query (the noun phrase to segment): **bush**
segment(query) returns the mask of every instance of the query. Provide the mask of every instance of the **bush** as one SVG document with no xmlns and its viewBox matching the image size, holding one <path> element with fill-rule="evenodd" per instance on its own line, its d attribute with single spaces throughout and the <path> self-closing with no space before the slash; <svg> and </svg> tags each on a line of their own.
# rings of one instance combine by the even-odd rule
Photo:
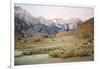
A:
<svg viewBox="0 0 100 69">
<path fill-rule="evenodd" d="M 65 51 L 61 54 L 61 58 L 66 59 L 64 58 L 69 58 L 74 56 L 74 52 L 71 50 L 67 51 Z"/>
<path fill-rule="evenodd" d="M 85 33 L 84 32 L 82 36 L 84 40 L 85 39 L 87 39 L 91 36 L 89 34 Z"/>
<path fill-rule="evenodd" d="M 34 39 L 34 42 L 38 42 L 42 40 L 40 39 Z"/>
<path fill-rule="evenodd" d="M 28 55 L 34 55 L 34 51 L 30 51 Z"/>
<path fill-rule="evenodd" d="M 64 59 L 67 58 L 74 57 L 74 52 L 71 50 L 66 51 L 62 50 L 56 50 L 49 52 L 49 56 L 55 58 L 60 58 Z"/>
<path fill-rule="evenodd" d="M 55 50 L 50 52 L 49 51 L 49 56 L 55 58 L 60 58 L 61 56 L 61 52 L 63 51 L 59 50 Z"/>
<path fill-rule="evenodd" d="M 89 55 L 88 52 L 89 54 L 88 50 L 80 47 L 79 49 L 78 47 L 78 49 L 74 51 L 74 56 L 85 57 L 83 56 L 88 56 Z"/>
<path fill-rule="evenodd" d="M 50 36 L 46 35 L 43 35 L 44 38 L 48 38 Z"/>
<path fill-rule="evenodd" d="M 21 40 L 21 38 L 18 38 L 18 40 Z"/>
<path fill-rule="evenodd" d="M 89 46 L 89 48 L 86 46 L 79 46 L 81 47 L 71 49 L 63 50 L 65 49 L 60 49 L 54 50 L 50 52 L 49 51 L 49 56 L 53 58 L 62 58 L 62 59 L 74 57 L 80 57 L 89 56 L 93 55 L 93 51 L 94 52 L 92 47 L 90 48 Z"/>
<path fill-rule="evenodd" d="M 29 52 L 23 52 L 22 55 L 29 55 L 31 53 Z"/>
<path fill-rule="evenodd" d="M 88 48 L 89 56 L 92 56 L 94 53 L 94 47 L 92 46 Z"/>
</svg>

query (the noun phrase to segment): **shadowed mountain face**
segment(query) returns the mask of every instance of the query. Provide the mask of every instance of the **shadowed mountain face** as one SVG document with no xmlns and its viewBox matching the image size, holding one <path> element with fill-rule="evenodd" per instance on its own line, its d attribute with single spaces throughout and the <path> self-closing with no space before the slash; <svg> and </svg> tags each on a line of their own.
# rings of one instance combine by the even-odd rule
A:
<svg viewBox="0 0 100 69">
<path fill-rule="evenodd" d="M 29 36 L 36 37 L 45 37 L 43 36 L 51 37 L 56 35 L 54 34 L 56 34 L 61 30 L 63 29 L 65 32 L 68 32 L 78 28 L 82 22 L 80 19 L 74 18 L 67 21 L 65 21 L 61 19 L 58 20 L 57 18 L 55 23 L 54 21 L 53 23 L 53 20 L 46 20 L 45 18 L 41 17 L 34 17 L 28 12 L 17 6 L 14 7 L 15 11 L 14 10 L 15 18 L 15 34 L 16 36 L 14 37 L 31 37 Z"/>
</svg>

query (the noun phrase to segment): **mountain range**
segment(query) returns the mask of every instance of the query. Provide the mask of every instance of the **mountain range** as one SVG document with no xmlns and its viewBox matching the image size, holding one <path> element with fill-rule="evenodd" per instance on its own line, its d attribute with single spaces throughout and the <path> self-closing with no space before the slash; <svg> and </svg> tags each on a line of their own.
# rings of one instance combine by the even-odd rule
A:
<svg viewBox="0 0 100 69">
<path fill-rule="evenodd" d="M 14 19 L 15 23 L 15 35 L 16 39 L 18 37 L 26 37 L 30 36 L 37 37 L 44 37 L 44 36 L 48 37 L 52 37 L 56 35 L 59 31 L 63 29 L 66 33 L 67 32 L 77 29 L 81 24 L 83 24 L 82 20 L 78 18 L 72 18 L 68 20 L 58 19 L 58 18 L 50 20 L 51 19 L 45 19 L 45 18 L 41 16 L 37 17 L 32 16 L 30 13 L 18 6 L 15 6 L 14 9 L 14 13 L 15 21 Z"/>
</svg>

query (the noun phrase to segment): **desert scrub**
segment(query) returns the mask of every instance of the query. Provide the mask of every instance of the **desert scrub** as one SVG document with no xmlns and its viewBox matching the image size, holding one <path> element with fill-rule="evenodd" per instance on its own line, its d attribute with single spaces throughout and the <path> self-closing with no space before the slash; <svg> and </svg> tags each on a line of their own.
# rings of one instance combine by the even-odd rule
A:
<svg viewBox="0 0 100 69">
<path fill-rule="evenodd" d="M 30 51 L 28 55 L 34 55 L 36 53 L 34 51 Z"/>
<path fill-rule="evenodd" d="M 63 51 L 61 50 L 55 50 L 50 52 L 49 51 L 49 56 L 55 58 L 60 58 Z"/>
<path fill-rule="evenodd" d="M 23 55 L 33 55 L 39 53 L 36 51 L 26 51 L 21 54 Z"/>
<path fill-rule="evenodd" d="M 30 52 L 26 52 L 28 51 L 24 52 L 23 51 L 22 55 L 30 55 Z"/>
<path fill-rule="evenodd" d="M 94 55 L 94 47 L 92 46 L 90 47 L 87 48 L 87 49 L 89 53 L 89 57 L 90 56 Z"/>
<path fill-rule="evenodd" d="M 40 42 L 42 40 L 38 38 L 39 39 L 34 39 L 34 42 Z"/>
<path fill-rule="evenodd" d="M 61 55 L 61 57 L 62 59 L 74 57 L 74 52 L 75 51 L 71 50 L 66 51 L 68 50 L 64 51 L 63 52 Z"/>
<path fill-rule="evenodd" d="M 52 51 L 53 49 L 52 48 L 48 48 L 48 51 Z"/>
<path fill-rule="evenodd" d="M 90 35 L 86 33 L 83 33 L 82 37 L 84 38 L 82 39 L 89 39 L 90 37 Z"/>
<path fill-rule="evenodd" d="M 82 57 L 87 56 L 89 55 L 89 51 L 87 49 L 80 47 L 78 48 L 76 49 L 78 50 L 74 50 L 74 56 Z"/>
<path fill-rule="evenodd" d="M 49 56 L 53 58 L 60 58 L 64 59 L 67 58 L 74 57 L 74 51 L 72 50 L 56 50 L 49 52 Z"/>
<path fill-rule="evenodd" d="M 36 54 L 47 54 L 49 52 L 48 48 L 36 48 L 38 49 L 33 49 L 35 55 Z"/>
<path fill-rule="evenodd" d="M 46 48 L 41 48 L 38 50 L 38 54 L 46 54 L 48 52 Z"/>
</svg>

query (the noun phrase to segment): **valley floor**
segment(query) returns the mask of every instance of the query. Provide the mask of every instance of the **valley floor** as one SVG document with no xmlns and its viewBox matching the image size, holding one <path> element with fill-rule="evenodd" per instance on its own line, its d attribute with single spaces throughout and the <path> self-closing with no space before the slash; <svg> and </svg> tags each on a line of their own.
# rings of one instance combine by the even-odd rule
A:
<svg viewBox="0 0 100 69">
<path fill-rule="evenodd" d="M 21 55 L 23 51 L 22 48 L 20 50 L 18 49 L 15 50 L 15 65 L 22 65 L 35 64 L 39 64 L 54 63 L 69 62 L 73 62 L 86 61 L 90 61 L 94 60 L 94 56 L 93 55 L 91 56 L 79 57 L 75 57 L 63 59 L 59 58 L 52 58 L 48 56 L 50 54 L 41 54 L 43 53 L 39 54 L 35 54 L 31 55 L 33 54 L 29 55 Z M 33 46 L 34 49 L 35 47 L 34 51 L 36 48 L 36 51 L 40 51 L 41 49 L 41 53 L 43 50 L 49 49 L 53 48 L 60 49 L 58 47 L 66 49 L 66 50 L 75 48 L 79 47 L 82 43 L 83 41 L 84 43 L 84 41 L 80 39 L 80 40 L 77 39 L 72 36 L 62 36 L 64 37 L 59 37 L 51 39 L 52 38 L 48 38 L 40 42 L 34 43 L 33 44 L 31 43 L 32 47 Z M 34 50 L 32 48 L 29 48 L 29 50 Z M 24 43 L 23 43 L 24 45 L 26 44 Z M 19 47 L 21 47 L 20 45 Z"/>
</svg>

